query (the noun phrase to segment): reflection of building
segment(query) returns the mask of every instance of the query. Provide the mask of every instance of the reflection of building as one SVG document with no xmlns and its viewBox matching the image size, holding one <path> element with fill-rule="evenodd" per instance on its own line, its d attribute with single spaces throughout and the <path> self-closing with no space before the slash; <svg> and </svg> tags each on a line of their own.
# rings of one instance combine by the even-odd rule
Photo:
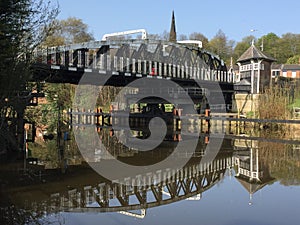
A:
<svg viewBox="0 0 300 225">
<path fill-rule="evenodd" d="M 270 175 L 268 166 L 263 163 L 259 160 L 259 149 L 253 145 L 253 141 L 249 149 L 238 151 L 236 156 L 235 161 L 237 168 L 236 178 L 249 193 L 250 195 L 250 200 L 249 204 L 251 204 L 252 195 L 259 190 L 269 183 L 274 180 Z"/>
</svg>

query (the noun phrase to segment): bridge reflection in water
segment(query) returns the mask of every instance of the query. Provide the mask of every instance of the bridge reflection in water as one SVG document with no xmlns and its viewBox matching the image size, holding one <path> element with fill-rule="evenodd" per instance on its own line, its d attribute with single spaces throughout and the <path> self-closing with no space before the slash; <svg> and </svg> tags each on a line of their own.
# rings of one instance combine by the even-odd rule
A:
<svg viewBox="0 0 300 225">
<path fill-rule="evenodd" d="M 226 174 L 236 174 L 235 177 L 248 192 L 250 197 L 249 204 L 252 204 L 252 197 L 254 193 L 270 183 L 274 182 L 274 178 L 270 175 L 269 168 L 266 163 L 260 158 L 259 142 L 251 139 L 240 139 L 224 139 L 222 145 L 221 149 L 216 157 L 209 165 L 205 165 L 201 160 L 206 153 L 205 149 L 206 145 L 204 139 L 200 138 L 196 152 L 186 165 L 181 169 L 177 171 L 168 168 L 150 174 L 124 178 L 127 184 L 122 184 L 106 180 L 91 169 L 87 167 L 81 168 L 83 172 L 69 178 L 65 178 L 58 182 L 34 185 L 29 189 L 22 192 L 18 191 L 18 200 L 23 199 L 22 207 L 41 215 L 63 212 L 88 213 L 96 213 L 115 212 L 142 219 L 146 216 L 146 211 L 150 208 L 169 204 L 184 200 L 201 200 L 203 194 L 208 190 L 221 181 Z M 119 154 L 119 159 L 133 161 L 141 158 L 142 156 L 136 153 L 127 154 Z M 147 180 L 147 184 L 142 186 L 138 185 L 140 180 Z M 158 177 L 169 177 L 157 183 Z M 152 155 L 155 160 L 160 159 L 159 154 Z M 162 146 L 160 149 L 162 156 L 166 149 Z M 147 154 L 143 159 L 151 157 L 151 154 Z M 99 163 L 103 160 L 111 160 L 108 158 L 102 158 Z M 184 154 L 176 156 L 184 158 Z"/>
<path fill-rule="evenodd" d="M 18 187 L 7 191 L 16 206 L 34 213 L 40 217 L 51 214 L 55 215 L 63 212 L 81 214 L 85 215 L 89 214 L 96 215 L 100 213 L 114 212 L 123 215 L 141 219 L 145 218 L 149 209 L 186 200 L 194 200 L 208 203 L 202 197 L 207 194 L 206 191 L 214 187 L 219 183 L 224 183 L 224 177 L 234 175 L 238 184 L 245 188 L 249 195 L 249 206 L 253 201 L 253 195 L 265 186 L 274 183 L 275 179 L 270 172 L 270 165 L 264 156 L 273 153 L 264 151 L 262 142 L 250 138 L 240 136 L 236 139 L 233 135 L 232 138 L 223 140 L 221 149 L 216 157 L 209 166 L 205 165 L 201 161 L 204 155 L 208 153 L 205 149 L 206 145 L 204 137 L 200 138 L 195 154 L 181 170 L 177 171 L 166 169 L 142 176 L 126 177 L 126 184 L 121 184 L 106 180 L 87 166 L 83 165 L 79 165 L 69 169 L 66 175 L 61 179 L 53 181 L 48 180 L 45 184 L 38 183 L 25 187 Z M 144 160 L 148 159 L 147 163 L 152 160 L 158 160 L 163 157 L 167 149 L 173 149 L 171 142 L 167 142 L 165 146 L 161 146 L 156 154 L 148 153 L 143 156 L 137 153 L 126 154 L 126 150 L 115 153 L 114 157 L 118 157 L 119 160 L 127 161 Z M 103 135 L 103 142 L 107 145 L 111 145 L 109 133 L 103 128 L 101 135 Z M 142 186 L 137 185 L 141 179 L 147 180 L 146 185 Z M 158 176 L 165 177 L 170 177 L 160 182 L 155 181 Z M 99 162 L 111 159 L 103 157 Z M 293 150 L 293 157 L 299 157 Z M 288 153 L 279 146 L 280 152 L 284 151 Z M 176 156 L 184 158 L 184 154 Z M 242 197 L 237 192 L 238 199 Z M 247 199 L 242 198 L 245 202 L 247 205 Z M 277 151 L 273 147 L 272 152 Z M 273 145 L 278 146 L 279 142 Z"/>
<path fill-rule="evenodd" d="M 82 172 L 77 176 L 70 178 L 65 177 L 62 181 L 35 185 L 29 188 L 27 187 L 17 193 L 13 198 L 17 202 L 22 199 L 21 207 L 41 214 L 45 213 L 70 212 L 119 212 L 126 215 L 141 218 L 145 217 L 146 209 L 154 207 L 168 204 L 186 199 L 191 200 L 200 200 L 203 192 L 209 189 L 222 180 L 228 168 L 232 168 L 234 164 L 233 153 L 232 140 L 223 140 L 221 151 L 211 163 L 201 162 L 203 155 L 205 155 L 205 144 L 204 140 L 200 140 L 193 156 L 183 168 L 179 170 L 175 170 L 171 168 L 167 168 L 150 173 L 137 175 L 133 177 L 125 177 L 122 184 L 106 180 L 91 169 L 86 167 L 78 166 Z M 132 161 L 139 160 L 146 163 L 163 159 L 167 150 L 172 151 L 177 145 L 171 142 L 165 142 L 160 148 L 156 150 L 155 154 L 149 152 L 145 155 L 136 153 L 132 154 L 124 154 L 124 151 L 119 152 L 118 159 L 125 161 Z M 113 144 L 108 142 L 109 132 L 103 132 L 102 135 L 107 134 L 107 138 L 102 138 L 106 144 Z M 98 162 L 109 161 L 111 158 L 103 156 Z M 133 210 L 141 210 L 141 214 L 132 213 Z M 175 157 L 185 157 L 184 153 Z M 10 190 L 11 194 L 15 193 L 15 190 Z M 114 152 L 116 158 L 118 154 Z"/>
<path fill-rule="evenodd" d="M 204 171 L 201 171 L 200 164 L 191 164 L 176 173 L 172 171 L 161 172 L 157 172 L 157 176 L 163 176 L 167 173 L 174 173 L 171 178 L 157 184 L 142 186 L 136 186 L 131 184 L 125 185 L 114 183 L 102 183 L 86 186 L 82 188 L 69 190 L 66 194 L 58 193 L 53 193 L 47 204 L 50 208 L 58 211 L 93 212 L 112 212 L 145 209 L 157 206 L 168 204 L 195 196 L 205 191 L 221 180 L 227 167 L 232 165 L 232 158 L 228 157 L 229 158 L 220 158 L 214 161 L 213 165 Z M 145 177 L 140 177 L 137 179 L 153 179 L 152 175 Z M 132 179 L 128 178 L 128 183 L 136 181 L 136 178 Z"/>
<path fill-rule="evenodd" d="M 270 174 L 268 164 L 262 160 L 259 141 L 253 137 L 228 135 L 223 139 L 221 148 L 214 160 L 210 163 L 203 162 L 203 157 L 210 152 L 207 148 L 206 135 L 201 135 L 194 153 L 185 166 L 181 169 L 177 170 L 166 168 L 146 174 L 142 173 L 132 177 L 124 177 L 121 183 L 107 180 L 84 164 L 76 166 L 77 174 L 67 173 L 61 181 L 49 181 L 45 184 L 39 184 L 7 190 L 13 202 L 19 207 L 41 215 L 63 212 L 87 213 L 92 212 L 96 213 L 115 212 L 125 215 L 142 219 L 146 216 L 146 209 L 169 204 L 184 200 L 201 200 L 203 193 L 222 181 L 226 173 L 235 174 L 235 178 L 249 193 L 250 199 L 248 204 L 252 204 L 252 197 L 254 193 L 275 180 Z M 98 154 L 99 158 L 93 158 L 93 163 L 101 163 L 116 158 L 121 161 L 133 164 L 147 164 L 159 161 L 168 156 L 168 152 L 173 151 L 176 146 L 177 141 L 165 141 L 154 151 L 145 152 L 141 153 L 132 149 L 127 149 L 112 136 L 109 129 L 102 128 L 99 133 L 105 146 L 109 146 L 110 155 L 104 155 Z M 139 134 L 141 138 L 147 135 L 147 131 L 141 130 Z M 187 156 L 183 153 L 175 155 L 178 158 Z M 211 137 L 218 135 L 214 132 Z M 115 133 L 123 131 L 116 130 Z"/>
</svg>

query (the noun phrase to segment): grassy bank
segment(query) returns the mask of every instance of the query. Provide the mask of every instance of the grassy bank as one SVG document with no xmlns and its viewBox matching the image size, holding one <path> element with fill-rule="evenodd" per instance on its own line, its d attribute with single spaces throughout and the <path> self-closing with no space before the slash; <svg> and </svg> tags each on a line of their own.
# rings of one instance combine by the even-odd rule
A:
<svg viewBox="0 0 300 225">
<path fill-rule="evenodd" d="M 300 107 L 300 87 L 287 86 L 283 87 L 278 86 L 274 86 L 274 87 L 267 89 L 264 93 L 260 95 L 259 101 L 259 105 L 257 114 L 259 118 L 270 119 L 292 119 L 293 115 L 293 107 Z"/>
</svg>

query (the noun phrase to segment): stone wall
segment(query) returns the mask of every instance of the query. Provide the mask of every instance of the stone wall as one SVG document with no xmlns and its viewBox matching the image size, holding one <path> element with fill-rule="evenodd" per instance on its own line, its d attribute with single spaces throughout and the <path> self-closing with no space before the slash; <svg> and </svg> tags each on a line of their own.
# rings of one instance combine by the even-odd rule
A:
<svg viewBox="0 0 300 225">
<path fill-rule="evenodd" d="M 259 102 L 259 94 L 252 94 L 254 95 L 248 94 L 235 94 L 233 97 L 233 110 L 237 112 L 239 112 L 243 114 L 246 114 L 250 112 L 255 112 L 258 110 Z"/>
</svg>

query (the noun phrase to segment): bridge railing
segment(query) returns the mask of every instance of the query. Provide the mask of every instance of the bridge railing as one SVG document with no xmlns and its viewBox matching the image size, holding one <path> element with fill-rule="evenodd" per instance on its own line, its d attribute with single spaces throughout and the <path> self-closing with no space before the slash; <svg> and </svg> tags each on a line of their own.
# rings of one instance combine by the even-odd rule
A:
<svg viewBox="0 0 300 225">
<path fill-rule="evenodd" d="M 120 56 L 115 52 L 119 50 L 109 52 L 102 46 L 99 50 L 79 49 L 73 50 L 73 49 L 65 51 L 63 48 L 56 48 L 37 50 L 35 55 L 37 62 L 50 65 L 51 69 L 75 71 L 94 72 L 102 74 L 109 73 L 113 75 L 120 75 L 142 77 L 140 76 L 166 77 L 173 79 L 196 79 L 206 81 L 213 81 L 223 83 L 235 83 L 237 78 L 235 74 L 226 71 L 210 69 L 208 66 L 203 66 L 201 59 L 197 58 L 193 63 L 186 59 L 179 59 L 182 61 L 173 63 L 174 59 L 172 58 L 168 58 L 164 61 L 152 60 L 135 57 Z"/>
<path fill-rule="evenodd" d="M 187 166 L 179 170 L 174 170 L 156 171 L 156 173 L 149 173 L 145 176 L 127 177 L 122 184 L 115 181 L 111 182 L 88 185 L 67 190 L 63 192 L 59 192 L 51 194 L 50 198 L 40 206 L 45 212 L 52 212 L 56 210 L 84 212 L 115 212 L 123 210 L 134 210 L 154 207 L 163 205 L 182 200 L 203 192 L 209 189 L 219 182 L 224 176 L 226 169 L 230 168 L 234 166 L 234 160 L 232 156 L 219 158 L 211 164 L 204 165 L 205 163 L 196 164 Z M 163 182 L 156 182 L 158 178 L 163 178 Z M 33 203 L 36 210 L 37 204 Z"/>
</svg>

